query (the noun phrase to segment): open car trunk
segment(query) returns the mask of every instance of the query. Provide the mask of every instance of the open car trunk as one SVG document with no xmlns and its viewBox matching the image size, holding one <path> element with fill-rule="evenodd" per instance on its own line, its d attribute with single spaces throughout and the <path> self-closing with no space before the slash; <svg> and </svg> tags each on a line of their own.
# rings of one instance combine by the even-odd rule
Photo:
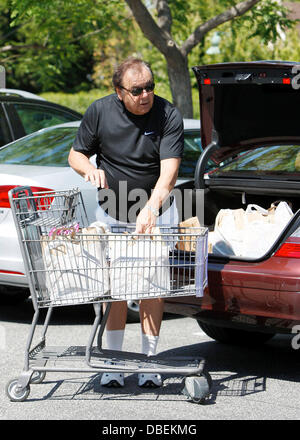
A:
<svg viewBox="0 0 300 440">
<path fill-rule="evenodd" d="M 239 259 L 257 259 L 266 258 L 293 232 L 298 222 L 300 205 L 300 128 L 297 115 L 300 107 L 300 90 L 295 84 L 295 63 L 251 62 L 253 63 L 228 63 L 204 66 L 193 67 L 198 82 L 200 102 L 202 153 L 198 161 L 195 172 L 195 188 L 204 192 L 204 212 L 202 218 L 204 225 L 209 227 L 210 231 L 217 231 L 218 239 L 232 240 L 246 238 L 246 242 L 238 253 L 235 247 L 225 246 L 214 246 L 216 237 L 211 234 L 211 245 L 209 249 L 213 255 Z M 235 228 L 234 217 L 237 213 L 243 216 L 249 205 L 255 205 L 266 210 L 276 201 L 283 201 L 277 214 L 277 219 L 272 215 L 257 215 L 256 220 L 249 226 L 249 217 Z M 220 228 L 220 210 L 226 210 L 221 213 L 229 235 L 223 237 L 224 230 Z M 216 170 L 207 172 L 207 165 L 209 160 L 216 164 Z M 274 225 L 277 221 L 277 233 L 274 232 Z"/>
<path fill-rule="evenodd" d="M 250 188 L 233 186 L 227 182 L 227 185 L 216 185 L 212 182 L 207 182 L 205 189 L 199 189 L 191 188 L 192 182 L 186 182 L 177 187 L 184 194 L 183 201 L 181 199 L 177 200 L 177 205 L 181 219 L 186 220 L 192 216 L 194 217 L 198 216 L 198 220 L 201 226 L 206 226 L 209 230 L 209 248 L 210 258 L 214 257 L 230 259 L 249 260 L 267 258 L 280 247 L 280 246 L 300 225 L 300 197 L 296 194 L 300 194 L 300 183 L 294 183 L 292 190 L 278 190 L 270 188 L 267 180 L 263 185 L 261 181 Z M 249 238 L 248 243 L 248 249 L 253 250 L 248 252 L 245 250 L 239 253 L 231 251 L 230 247 L 224 247 L 212 246 L 215 242 L 214 231 L 219 228 L 216 225 L 216 220 L 219 221 L 221 213 L 233 216 L 237 213 L 239 217 L 242 211 L 246 214 L 247 210 L 252 204 L 269 212 L 270 220 L 270 232 L 268 233 L 268 221 L 261 220 L 256 217 L 255 222 L 250 226 L 258 231 Z M 274 232 L 273 222 L 272 216 L 276 210 L 279 212 L 276 218 L 278 223 L 278 215 L 283 214 L 282 220 Z M 260 242 L 256 253 L 255 248 L 255 240 L 259 237 L 264 243 Z M 189 209 L 186 213 L 181 207 L 193 205 L 192 213 Z M 264 184 L 269 186 L 267 191 L 263 189 Z M 265 223 L 262 232 L 261 222 Z M 247 230 L 245 230 L 243 235 L 247 235 Z M 225 239 L 230 237 L 224 236 Z"/>
<path fill-rule="evenodd" d="M 205 191 L 204 216 L 204 224 L 209 227 L 209 252 L 214 255 L 246 260 L 266 258 L 279 247 L 286 238 L 293 233 L 297 226 L 300 215 L 300 201 L 298 197 L 287 194 L 270 194 L 266 195 L 252 190 L 251 194 L 219 188 Z M 263 208 L 262 215 L 259 208 Z"/>
</svg>

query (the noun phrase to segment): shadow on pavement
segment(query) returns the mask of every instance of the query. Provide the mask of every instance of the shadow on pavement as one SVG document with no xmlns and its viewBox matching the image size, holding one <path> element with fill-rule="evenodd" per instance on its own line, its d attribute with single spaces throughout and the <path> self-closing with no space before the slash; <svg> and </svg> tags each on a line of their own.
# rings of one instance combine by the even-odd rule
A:
<svg viewBox="0 0 300 440">
<path fill-rule="evenodd" d="M 214 402 L 218 396 L 243 396 L 266 391 L 268 380 L 273 379 L 288 381 L 295 383 L 300 382 L 299 372 L 300 364 L 300 354 L 299 350 L 294 350 L 291 346 L 291 335 L 278 335 L 264 345 L 253 347 L 227 345 L 213 341 L 205 342 L 198 344 L 190 345 L 165 352 L 165 354 L 196 357 L 200 355 L 206 360 L 206 367 L 213 379 L 213 387 L 209 401 Z"/>
<path fill-rule="evenodd" d="M 87 304 L 85 305 L 77 305 L 71 306 L 55 307 L 52 314 L 51 323 L 58 325 L 92 324 L 94 317 L 94 310 L 92 304 Z M 31 299 L 27 299 L 14 305 L 2 303 L 0 298 L 0 321 L 7 322 L 14 322 L 31 323 L 34 311 Z M 45 318 L 47 310 L 46 308 L 40 308 L 40 314 L 39 323 L 42 324 Z M 169 313 L 164 313 L 164 319 L 171 319 L 178 318 L 180 316 Z M 126 324 L 130 326 L 130 323 Z"/>
</svg>

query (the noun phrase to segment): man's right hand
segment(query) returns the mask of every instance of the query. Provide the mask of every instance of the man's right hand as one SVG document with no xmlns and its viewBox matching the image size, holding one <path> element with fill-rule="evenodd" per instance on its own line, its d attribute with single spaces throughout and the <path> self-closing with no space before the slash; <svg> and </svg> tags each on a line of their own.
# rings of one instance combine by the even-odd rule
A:
<svg viewBox="0 0 300 440">
<path fill-rule="evenodd" d="M 71 148 L 68 159 L 71 167 L 84 178 L 86 182 L 90 181 L 92 184 L 98 188 L 109 188 L 107 182 L 106 177 L 104 171 L 96 168 L 89 160 L 89 156 L 75 150 Z"/>
<path fill-rule="evenodd" d="M 93 185 L 99 188 L 99 187 L 103 189 L 105 188 L 109 188 L 108 185 L 104 170 L 97 169 L 93 167 L 93 168 L 90 169 L 85 173 L 84 178 L 86 182 L 90 181 Z"/>
</svg>

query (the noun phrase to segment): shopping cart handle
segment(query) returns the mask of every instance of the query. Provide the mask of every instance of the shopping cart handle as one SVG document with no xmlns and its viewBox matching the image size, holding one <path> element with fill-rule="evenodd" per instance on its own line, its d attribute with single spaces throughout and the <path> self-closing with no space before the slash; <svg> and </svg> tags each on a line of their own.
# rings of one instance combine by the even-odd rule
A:
<svg viewBox="0 0 300 440">
<path fill-rule="evenodd" d="M 38 218 L 36 203 L 34 199 L 33 194 L 31 187 L 27 186 L 17 186 L 9 191 L 8 194 L 11 208 L 14 205 L 20 219 L 20 220 L 24 220 L 29 218 L 32 220 Z"/>
<path fill-rule="evenodd" d="M 13 198 L 18 198 L 25 197 L 23 196 L 29 197 L 33 196 L 33 193 L 31 187 L 27 186 L 16 186 L 16 187 L 11 189 L 8 193 Z"/>
</svg>

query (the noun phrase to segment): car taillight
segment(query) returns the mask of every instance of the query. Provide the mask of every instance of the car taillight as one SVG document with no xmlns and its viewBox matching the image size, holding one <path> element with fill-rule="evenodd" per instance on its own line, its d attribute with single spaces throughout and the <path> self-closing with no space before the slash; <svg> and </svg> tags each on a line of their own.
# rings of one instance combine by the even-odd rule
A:
<svg viewBox="0 0 300 440">
<path fill-rule="evenodd" d="M 21 185 L 0 185 L 0 208 L 10 208 L 10 205 L 8 195 L 9 190 L 10 190 L 19 186 Z M 51 189 L 40 187 L 39 187 L 32 186 L 30 187 L 33 193 L 36 192 L 45 192 L 45 197 L 47 191 L 54 191 Z M 44 209 L 41 206 L 40 209 Z"/>
<path fill-rule="evenodd" d="M 283 243 L 276 253 L 273 255 L 276 257 L 297 258 L 300 258 L 300 237 L 291 237 L 284 243 Z"/>
</svg>

